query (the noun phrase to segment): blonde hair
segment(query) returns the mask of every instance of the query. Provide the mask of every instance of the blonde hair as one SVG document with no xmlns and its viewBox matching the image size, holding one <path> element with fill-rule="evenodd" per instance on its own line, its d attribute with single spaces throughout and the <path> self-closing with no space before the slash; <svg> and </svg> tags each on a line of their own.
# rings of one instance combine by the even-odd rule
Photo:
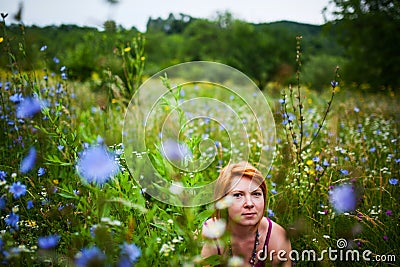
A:
<svg viewBox="0 0 400 267">
<path fill-rule="evenodd" d="M 214 192 L 214 199 L 218 200 L 228 195 L 231 190 L 233 189 L 234 185 L 232 182 L 236 178 L 243 179 L 241 178 L 246 178 L 250 179 L 254 182 L 259 186 L 263 193 L 264 203 L 264 208 L 266 207 L 267 195 L 267 188 L 264 177 L 260 171 L 248 162 L 243 161 L 237 163 L 229 164 L 222 169 L 218 178 L 215 185 Z M 214 217 L 218 219 L 222 218 L 227 219 L 228 215 L 226 209 L 220 210 L 216 208 L 214 213 Z"/>
</svg>

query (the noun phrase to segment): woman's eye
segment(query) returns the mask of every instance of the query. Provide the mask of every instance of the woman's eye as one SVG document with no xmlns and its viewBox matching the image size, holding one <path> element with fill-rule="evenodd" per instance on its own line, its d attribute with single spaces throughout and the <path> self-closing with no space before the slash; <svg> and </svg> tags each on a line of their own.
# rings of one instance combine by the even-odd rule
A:
<svg viewBox="0 0 400 267">
<path fill-rule="evenodd" d="M 260 192 L 255 192 L 252 194 L 258 197 L 262 196 L 262 193 Z"/>
<path fill-rule="evenodd" d="M 240 193 L 234 193 L 233 196 L 235 198 L 239 198 L 243 195 Z"/>
</svg>

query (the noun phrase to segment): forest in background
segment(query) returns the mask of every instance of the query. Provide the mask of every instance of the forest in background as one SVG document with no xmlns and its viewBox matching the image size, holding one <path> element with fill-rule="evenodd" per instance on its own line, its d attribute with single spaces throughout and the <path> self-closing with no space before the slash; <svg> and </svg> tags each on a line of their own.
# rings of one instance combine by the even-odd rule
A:
<svg viewBox="0 0 400 267">
<path fill-rule="evenodd" d="M 256 24 L 246 22 L 235 19 L 229 12 L 219 13 L 215 20 L 199 19 L 183 14 L 176 15 L 172 14 L 166 19 L 155 19 L 149 18 L 146 33 L 141 33 L 136 28 L 126 29 L 112 21 L 105 21 L 102 31 L 96 28 L 67 25 L 41 27 L 13 24 L 7 26 L 10 48 L 24 70 L 39 70 L 45 66 L 55 72 L 59 67 L 57 62 L 61 61 L 68 69 L 69 78 L 82 81 L 89 80 L 95 81 L 103 79 L 110 74 L 104 70 L 109 70 L 126 82 L 120 49 L 130 45 L 131 41 L 139 35 L 143 36 L 141 45 L 145 55 L 145 75 L 150 76 L 165 68 L 182 62 L 203 60 L 224 63 L 240 70 L 250 77 L 263 90 L 268 83 L 275 82 L 285 86 L 293 81 L 296 70 L 296 37 L 301 36 L 302 66 L 302 82 L 316 90 L 322 90 L 334 76 L 336 66 L 346 66 L 349 60 L 342 45 L 338 41 L 338 26 L 330 23 L 320 26 L 284 21 Z M 0 65 L 3 70 L 9 69 L 7 53 L 3 53 L 0 59 Z M 47 45 L 46 56 L 54 59 L 50 62 L 44 62 L 41 54 L 36 52 Z M 351 85 L 355 88 L 371 89 L 370 85 L 362 81 Z M 351 72 L 341 70 L 342 78 L 351 81 Z M 22 43 L 25 50 L 20 49 Z"/>
</svg>

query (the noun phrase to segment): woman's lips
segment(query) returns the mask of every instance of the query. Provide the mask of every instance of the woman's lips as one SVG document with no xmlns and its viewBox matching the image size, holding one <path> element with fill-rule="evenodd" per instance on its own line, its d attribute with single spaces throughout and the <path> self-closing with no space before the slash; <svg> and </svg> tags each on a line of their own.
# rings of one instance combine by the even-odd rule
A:
<svg viewBox="0 0 400 267">
<path fill-rule="evenodd" d="M 242 217 L 243 216 L 247 218 L 251 218 L 256 216 L 256 213 L 242 213 Z"/>
</svg>

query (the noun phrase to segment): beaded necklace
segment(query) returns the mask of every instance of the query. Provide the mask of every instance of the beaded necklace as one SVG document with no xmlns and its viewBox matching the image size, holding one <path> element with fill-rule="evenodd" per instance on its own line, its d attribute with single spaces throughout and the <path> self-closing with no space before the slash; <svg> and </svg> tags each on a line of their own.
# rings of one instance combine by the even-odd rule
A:
<svg viewBox="0 0 400 267">
<path fill-rule="evenodd" d="M 254 246 L 252 253 L 252 255 L 249 261 L 249 262 L 251 265 L 253 267 L 255 266 L 256 257 L 257 253 L 257 247 L 259 244 L 259 239 L 260 233 L 259 235 L 258 227 L 256 233 L 255 237 Z M 231 243 L 229 239 L 228 243 L 229 245 L 229 252 L 231 258 L 233 256 Z"/>
</svg>

